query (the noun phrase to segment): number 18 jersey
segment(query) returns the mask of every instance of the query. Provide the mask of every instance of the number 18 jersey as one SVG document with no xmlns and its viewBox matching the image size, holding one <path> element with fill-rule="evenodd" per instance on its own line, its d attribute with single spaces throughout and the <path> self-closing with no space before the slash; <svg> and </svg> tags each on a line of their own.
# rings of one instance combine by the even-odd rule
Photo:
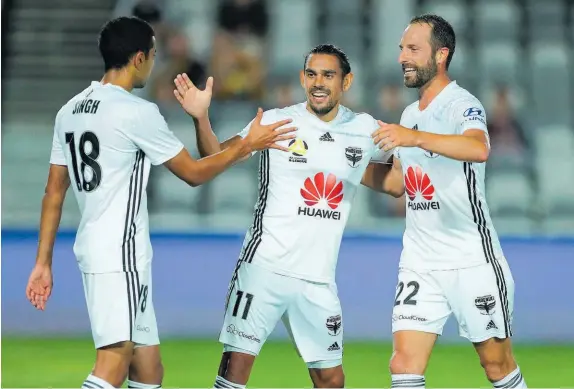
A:
<svg viewBox="0 0 574 389">
<path fill-rule="evenodd" d="M 151 263 L 152 249 L 150 244 L 146 189 L 151 165 L 159 165 L 174 157 L 183 149 L 183 145 L 168 128 L 156 105 L 142 99 L 115 85 L 92 82 L 92 84 L 62 107 L 56 117 L 50 164 L 67 166 L 71 183 L 81 214 L 74 249 L 81 271 L 88 273 L 101 273 L 144 270 Z"/>
</svg>

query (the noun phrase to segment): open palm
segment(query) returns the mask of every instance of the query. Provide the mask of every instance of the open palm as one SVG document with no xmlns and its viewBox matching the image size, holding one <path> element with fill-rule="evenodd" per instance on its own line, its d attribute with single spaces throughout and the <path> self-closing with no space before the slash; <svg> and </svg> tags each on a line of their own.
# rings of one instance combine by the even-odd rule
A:
<svg viewBox="0 0 574 389">
<path fill-rule="evenodd" d="M 213 77 L 209 77 L 207 80 L 205 89 L 201 90 L 197 88 L 185 73 L 183 74 L 178 74 L 174 81 L 176 89 L 173 91 L 176 98 L 187 113 L 195 118 L 198 118 L 206 116 L 211 102 L 213 82 Z"/>
</svg>

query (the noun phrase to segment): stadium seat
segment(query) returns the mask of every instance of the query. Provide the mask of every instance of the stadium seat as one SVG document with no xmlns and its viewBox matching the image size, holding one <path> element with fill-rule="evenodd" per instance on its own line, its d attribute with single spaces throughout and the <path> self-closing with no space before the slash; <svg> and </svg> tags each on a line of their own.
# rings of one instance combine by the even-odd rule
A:
<svg viewBox="0 0 574 389">
<path fill-rule="evenodd" d="M 533 191 L 529 179 L 525 174 L 514 171 L 515 172 L 492 172 L 488 177 L 486 181 L 486 191 L 488 204 L 493 215 L 502 216 L 515 216 L 528 214 L 533 204 Z"/>
<path fill-rule="evenodd" d="M 533 135 L 534 144 L 537 152 L 540 156 L 549 155 L 555 155 L 562 156 L 565 158 L 574 159 L 574 133 L 571 127 L 563 126 L 556 126 L 548 125 L 548 126 L 539 126 Z"/>
<path fill-rule="evenodd" d="M 374 6 L 370 34 L 372 41 L 373 59 L 372 57 L 373 70 L 380 73 L 382 69 L 393 69 L 397 66 L 397 60 L 400 53 L 398 47 L 403 32 L 405 28 L 415 12 L 415 0 L 376 0 L 373 5 Z"/>
<path fill-rule="evenodd" d="M 298 71 L 301 67 L 301 62 L 306 52 L 316 43 L 313 38 L 316 27 L 316 11 L 315 2 L 303 0 L 292 0 L 288 1 L 280 0 L 269 0 L 270 18 L 270 24 L 272 28 L 270 32 L 270 38 L 268 46 L 269 50 L 269 68 L 288 74 Z"/>
<path fill-rule="evenodd" d="M 564 2 L 560 1 L 548 1 L 528 0 L 525 8 L 528 21 L 528 38 L 535 43 L 549 43 L 566 38 L 566 25 L 564 22 L 564 17 L 567 11 Z"/>
<path fill-rule="evenodd" d="M 552 149 L 545 152 L 537 153 L 535 166 L 537 174 L 539 186 L 538 200 L 537 203 L 543 215 L 559 216 L 570 215 L 574 216 L 574 187 L 572 180 L 574 169 L 574 159 L 571 151 L 567 154 L 556 154 Z"/>
<path fill-rule="evenodd" d="M 150 175 L 150 179 L 153 184 L 153 189 L 151 188 L 150 193 L 153 197 L 154 208 L 161 212 L 167 210 L 180 210 L 183 212 L 191 213 L 196 211 L 197 206 L 203 187 L 191 187 L 171 173 L 166 167 L 159 167 L 154 169 Z"/>
<path fill-rule="evenodd" d="M 475 3 L 475 20 L 476 26 L 475 33 L 478 41 L 487 42 L 496 42 L 500 41 L 513 42 L 518 43 L 520 24 L 520 16 L 517 5 L 512 2 L 496 0 L 487 0 Z"/>
<path fill-rule="evenodd" d="M 433 0 L 427 2 L 422 7 L 422 12 L 436 14 L 441 16 L 451 23 L 457 37 L 462 37 L 466 34 L 466 30 L 468 23 L 468 12 L 467 8 L 463 2 L 456 0 Z"/>
<path fill-rule="evenodd" d="M 518 63 L 522 62 L 519 58 L 519 48 L 516 43 L 509 41 L 491 43 L 483 42 L 478 45 L 477 52 L 478 67 L 480 76 L 480 83 L 482 86 L 487 85 L 492 86 L 493 84 L 502 83 L 513 85 L 517 84 L 520 78 L 519 73 L 521 67 Z"/>
<path fill-rule="evenodd" d="M 537 122 L 541 124 L 552 124 L 569 125 L 571 121 L 571 88 L 570 84 L 571 80 L 571 72 L 568 60 L 568 47 L 566 43 L 560 42 L 556 42 L 552 44 L 548 43 L 539 43 L 531 47 L 530 54 L 530 78 L 532 85 L 531 90 Z"/>
<path fill-rule="evenodd" d="M 210 208 L 214 214 L 225 214 L 244 215 L 248 216 L 253 213 L 254 206 L 257 200 L 257 196 L 258 190 L 256 176 L 250 172 L 234 167 L 214 179 L 209 185 Z"/>
</svg>

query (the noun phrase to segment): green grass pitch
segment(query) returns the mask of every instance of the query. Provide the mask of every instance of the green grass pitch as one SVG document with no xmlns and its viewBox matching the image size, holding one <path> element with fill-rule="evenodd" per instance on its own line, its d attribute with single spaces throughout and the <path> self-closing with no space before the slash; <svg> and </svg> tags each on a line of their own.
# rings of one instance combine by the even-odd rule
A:
<svg viewBox="0 0 574 389">
<path fill-rule="evenodd" d="M 2 388 L 36 388 L 45 387 L 66 388 L 79 387 L 93 366 L 94 352 L 90 339 L 38 339 L 2 338 Z M 164 388 L 210 388 L 213 384 L 220 358 L 221 346 L 214 340 L 165 339 L 162 343 L 162 351 L 165 368 Z M 574 345 L 527 345 L 517 344 L 514 351 L 529 387 L 535 388 L 563 387 L 574 388 Z M 492 387 L 485 378 L 471 344 L 450 345 L 438 343 L 427 371 L 427 387 L 441 388 L 470 387 Z M 289 342 L 268 342 L 256 362 L 248 387 L 286 388 L 291 387 L 312 387 L 304 365 Z M 347 342 L 345 346 L 344 365 L 348 388 L 369 387 L 390 387 L 390 379 L 387 367 L 392 345 L 385 343 Z"/>
</svg>

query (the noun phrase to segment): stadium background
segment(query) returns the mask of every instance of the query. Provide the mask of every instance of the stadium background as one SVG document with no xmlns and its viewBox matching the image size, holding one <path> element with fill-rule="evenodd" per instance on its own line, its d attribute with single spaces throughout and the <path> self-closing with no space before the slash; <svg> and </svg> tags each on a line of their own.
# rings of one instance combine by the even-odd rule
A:
<svg viewBox="0 0 574 389">
<path fill-rule="evenodd" d="M 493 217 L 516 281 L 515 326 L 517 356 L 530 387 L 574 387 L 574 311 L 571 279 L 574 272 L 574 179 L 573 79 L 574 7 L 571 1 L 449 0 L 228 0 L 172 0 L 139 2 L 131 0 L 18 0 L 2 2 L 2 387 L 73 387 L 83 381 L 93 363 L 93 352 L 80 277 L 71 249 L 79 214 L 72 194 L 68 196 L 54 256 L 55 290 L 46 313 L 35 312 L 25 299 L 24 287 L 34 259 L 40 205 L 47 172 L 54 116 L 61 105 L 91 81 L 100 79 L 102 68 L 95 42 L 99 28 L 109 17 L 134 13 L 152 22 L 157 31 L 159 56 L 152 81 L 137 93 L 157 103 L 172 128 L 196 156 L 193 126 L 172 97 L 172 78 L 178 72 L 187 72 L 200 86 L 207 75 L 215 76 L 216 90 L 210 116 L 220 139 L 236 134 L 254 115 L 259 104 L 266 108 L 290 105 L 304 98 L 297 79 L 306 51 L 322 42 L 336 43 L 349 54 L 356 77 L 344 104 L 390 122 L 397 122 L 404 107 L 417 96 L 402 87 L 397 45 L 409 17 L 425 11 L 439 13 L 454 25 L 458 41 L 450 72 L 458 82 L 480 98 L 486 107 L 493 150 L 487 168 L 487 193 Z M 162 167 L 153 170 L 149 190 L 151 222 L 155 252 L 154 301 L 164 345 L 167 387 L 209 387 L 213 382 L 221 349 L 217 341 L 225 293 L 244 233 L 250 224 L 256 195 L 256 160 L 237 166 L 201 188 L 188 188 Z M 358 193 L 341 252 L 338 282 L 345 315 L 346 350 L 345 361 L 349 387 L 388 387 L 387 362 L 390 355 L 390 321 L 404 213 L 404 202 L 362 190 Z M 427 383 L 432 387 L 488 386 L 472 349 L 457 336 L 452 318 L 429 367 Z M 280 324 L 256 364 L 250 387 L 311 387 L 304 366 L 288 342 Z"/>
</svg>

